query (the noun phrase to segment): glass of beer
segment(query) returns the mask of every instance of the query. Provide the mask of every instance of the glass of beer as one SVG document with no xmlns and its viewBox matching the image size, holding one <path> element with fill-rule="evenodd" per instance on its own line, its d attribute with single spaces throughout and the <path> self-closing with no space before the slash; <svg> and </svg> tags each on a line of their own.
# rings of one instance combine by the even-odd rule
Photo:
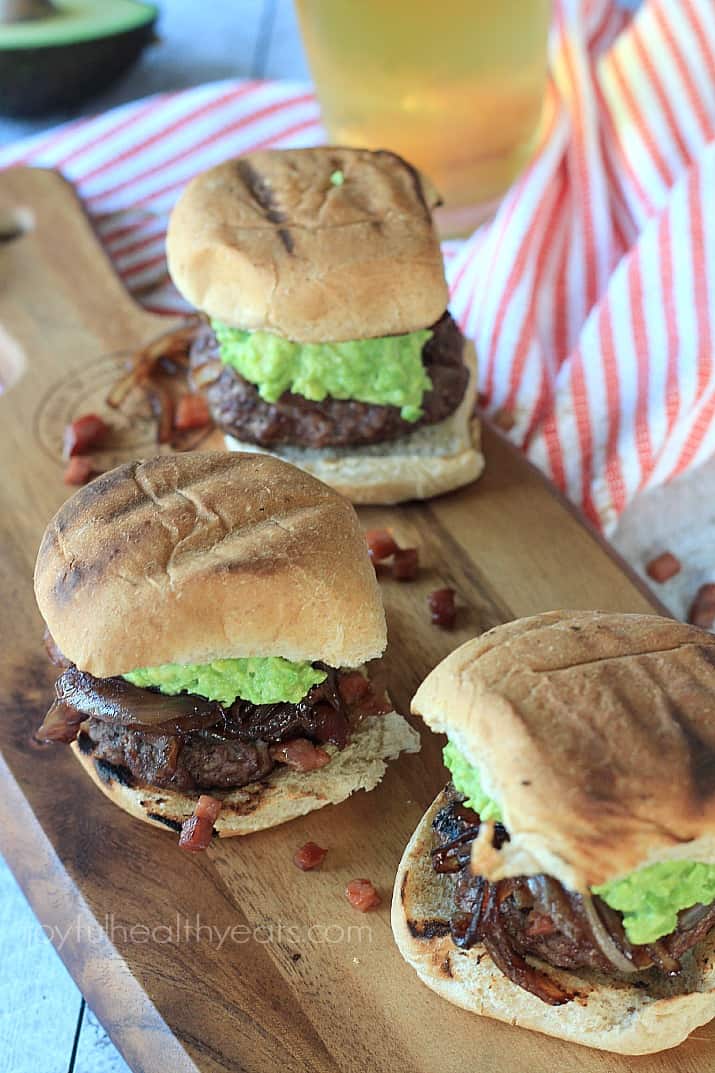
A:
<svg viewBox="0 0 715 1073">
<path fill-rule="evenodd" d="M 526 164 L 535 146 L 546 84 L 548 30 L 551 6 L 548 0 L 359 0 L 296 0 L 303 39 L 320 101 L 324 123 L 331 143 L 394 150 L 421 169 L 435 184 L 446 202 L 437 219 L 444 234 L 464 234 L 493 213 L 501 196 Z"/>
</svg>

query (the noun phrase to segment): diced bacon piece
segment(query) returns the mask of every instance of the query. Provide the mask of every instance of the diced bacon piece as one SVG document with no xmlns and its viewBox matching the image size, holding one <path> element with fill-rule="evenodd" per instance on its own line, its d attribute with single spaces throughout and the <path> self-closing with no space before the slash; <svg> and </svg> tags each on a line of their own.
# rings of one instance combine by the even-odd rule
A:
<svg viewBox="0 0 715 1073">
<path fill-rule="evenodd" d="M 331 761 L 330 754 L 323 749 L 304 738 L 298 738 L 286 742 L 271 746 L 270 753 L 273 759 L 277 762 L 285 764 L 296 771 L 307 772 L 321 768 Z"/>
<path fill-rule="evenodd" d="M 178 430 L 186 430 L 204 428 L 212 421 L 207 403 L 203 396 L 198 394 L 186 394 L 181 397 L 177 403 L 173 419 L 174 428 Z"/>
<path fill-rule="evenodd" d="M 300 869 L 304 871 L 309 871 L 321 866 L 327 854 L 327 849 L 322 848 L 314 842 L 308 842 L 296 850 L 293 858 L 294 864 Z"/>
<path fill-rule="evenodd" d="M 358 672 L 353 672 L 345 675 L 341 675 L 338 680 L 338 691 L 342 700 L 349 705 L 355 704 L 365 697 L 371 687 L 366 677 Z"/>
<path fill-rule="evenodd" d="M 178 845 L 182 849 L 192 852 L 205 850 L 210 845 L 213 834 L 213 823 L 208 818 L 198 816 L 194 814 L 183 822 Z"/>
<path fill-rule="evenodd" d="M 645 569 L 648 576 L 653 580 L 659 583 L 664 583 L 679 573 L 681 569 L 681 564 L 678 558 L 670 552 L 665 552 L 648 562 Z"/>
<path fill-rule="evenodd" d="M 204 851 L 210 845 L 213 835 L 213 828 L 221 808 L 221 801 L 209 795 L 200 795 L 192 816 L 183 822 L 179 840 L 179 847 L 190 852 Z"/>
<path fill-rule="evenodd" d="M 69 461 L 64 472 L 63 479 L 65 484 L 75 486 L 80 486 L 86 484 L 97 472 L 91 459 L 86 457 L 74 456 Z"/>
<path fill-rule="evenodd" d="M 393 575 L 396 580 L 403 581 L 407 581 L 414 580 L 417 576 L 419 568 L 419 554 L 417 548 L 406 548 L 404 549 L 399 549 L 394 553 L 393 566 Z"/>
<path fill-rule="evenodd" d="M 101 443 L 109 431 L 109 427 L 103 419 L 95 414 L 87 414 L 74 419 L 65 429 L 63 451 L 65 459 L 70 459 L 76 456 L 85 454 Z"/>
<path fill-rule="evenodd" d="M 456 616 L 455 590 L 448 587 L 433 591 L 428 597 L 428 602 L 432 623 L 446 629 L 451 629 L 455 626 Z"/>
<path fill-rule="evenodd" d="M 706 583 L 700 587 L 691 605 L 688 616 L 688 623 L 707 629 L 712 628 L 715 621 L 715 583 Z"/>
<path fill-rule="evenodd" d="M 385 529 L 375 529 L 366 531 L 365 535 L 368 547 L 368 553 L 371 559 L 374 564 L 381 562 L 391 556 L 399 550 L 397 544 L 389 530 Z"/>
<path fill-rule="evenodd" d="M 201 819 L 209 820 L 213 824 L 216 820 L 220 812 L 222 805 L 221 801 L 209 795 L 201 794 L 194 811 L 194 815 Z"/>
<path fill-rule="evenodd" d="M 375 908 L 380 905 L 381 899 L 373 883 L 368 879 L 363 878 L 354 880 L 348 883 L 345 890 L 346 897 L 352 906 L 360 912 L 366 912 Z"/>
</svg>

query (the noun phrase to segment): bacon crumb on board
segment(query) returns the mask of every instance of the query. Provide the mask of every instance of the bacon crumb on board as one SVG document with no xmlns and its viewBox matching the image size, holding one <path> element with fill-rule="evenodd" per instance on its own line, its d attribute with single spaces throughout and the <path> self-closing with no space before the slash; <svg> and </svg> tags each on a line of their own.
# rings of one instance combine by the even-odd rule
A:
<svg viewBox="0 0 715 1073">
<path fill-rule="evenodd" d="M 110 427 L 102 418 L 95 414 L 89 413 L 76 418 L 65 427 L 63 443 L 63 455 L 65 459 L 71 459 L 77 456 L 84 455 L 102 443 L 110 431 Z"/>
<path fill-rule="evenodd" d="M 293 859 L 295 865 L 300 869 L 304 871 L 309 871 L 317 868 L 321 866 L 326 856 L 328 851 L 318 845 L 314 842 L 307 842 L 296 850 Z"/>
<path fill-rule="evenodd" d="M 386 529 L 375 529 L 366 531 L 365 535 L 368 548 L 368 553 L 373 564 L 379 563 L 390 557 L 398 550 L 398 546 L 391 532 Z"/>
<path fill-rule="evenodd" d="M 393 575 L 396 580 L 403 581 L 407 581 L 414 580 L 417 576 L 419 569 L 419 553 L 417 548 L 405 548 L 396 550 L 393 559 Z"/>
<path fill-rule="evenodd" d="M 455 590 L 449 587 L 445 587 L 434 591 L 428 595 L 428 602 L 432 623 L 444 629 L 451 629 L 455 626 L 456 617 Z"/>
<path fill-rule="evenodd" d="M 92 459 L 85 456 L 76 455 L 70 459 L 65 469 L 63 477 L 64 483 L 68 485 L 77 486 L 86 484 L 93 476 L 97 475 L 99 471 L 95 468 L 95 464 Z"/>
<path fill-rule="evenodd" d="M 369 879 L 362 878 L 353 880 L 347 884 L 345 891 L 346 898 L 355 909 L 361 912 L 366 912 L 375 908 L 380 905 L 381 899 L 374 885 Z"/>
</svg>

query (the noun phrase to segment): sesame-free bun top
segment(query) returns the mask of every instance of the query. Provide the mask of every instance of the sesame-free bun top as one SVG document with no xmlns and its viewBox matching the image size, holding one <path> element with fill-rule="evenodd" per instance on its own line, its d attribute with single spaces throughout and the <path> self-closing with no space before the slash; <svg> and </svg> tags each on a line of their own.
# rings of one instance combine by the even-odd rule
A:
<svg viewBox="0 0 715 1073">
<path fill-rule="evenodd" d="M 571 889 L 584 890 L 656 861 L 677 858 L 715 863 L 715 637 L 705 631 L 658 616 L 577 611 L 556 611 L 502 625 L 457 648 L 429 674 L 413 699 L 412 708 L 436 730 L 444 731 L 481 774 L 484 790 L 499 802 L 511 840 L 497 852 L 476 843 L 472 866 L 494 880 L 510 875 L 550 874 Z"/>
<path fill-rule="evenodd" d="M 316 479 L 286 463 L 266 455 L 191 452 L 121 465 L 74 493 L 48 525 L 37 558 L 34 586 L 38 605 L 53 638 L 67 659 L 97 677 L 111 677 L 141 667 L 172 663 L 205 663 L 214 659 L 253 656 L 281 656 L 291 660 L 322 660 L 333 666 L 357 666 L 382 654 L 386 643 L 385 618 L 375 574 L 355 511 L 346 499 Z"/>
<path fill-rule="evenodd" d="M 302 342 L 340 341 L 405 333 L 431 326 L 447 308 L 448 296 L 440 247 L 430 212 L 440 199 L 431 184 L 405 161 L 392 152 L 334 147 L 261 151 L 217 165 L 189 182 L 171 214 L 167 237 L 167 254 L 171 277 L 186 299 L 209 316 L 234 327 L 267 331 Z"/>
</svg>

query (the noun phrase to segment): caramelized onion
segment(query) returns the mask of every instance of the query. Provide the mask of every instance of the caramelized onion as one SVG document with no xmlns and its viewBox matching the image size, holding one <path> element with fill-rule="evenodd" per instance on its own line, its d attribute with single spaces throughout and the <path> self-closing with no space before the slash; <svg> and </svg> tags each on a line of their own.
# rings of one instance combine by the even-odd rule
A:
<svg viewBox="0 0 715 1073">
<path fill-rule="evenodd" d="M 163 386 L 152 381 L 146 388 L 147 394 L 153 415 L 157 418 L 157 443 L 162 444 L 170 443 L 173 429 L 174 405 L 170 394 Z"/>
<path fill-rule="evenodd" d="M 655 965 L 668 976 L 675 976 L 679 974 L 681 970 L 681 966 L 679 960 L 672 955 L 663 941 L 658 940 L 646 946 L 652 958 Z"/>
<path fill-rule="evenodd" d="M 55 686 L 58 702 L 76 710 L 83 720 L 91 717 L 125 726 L 150 727 L 154 732 L 174 734 L 184 731 L 204 729 L 221 721 L 224 714 L 223 708 L 216 702 L 204 701 L 186 694 L 170 696 L 138 687 L 120 678 L 96 679 L 72 666 L 59 677 Z"/>
<path fill-rule="evenodd" d="M 491 884 L 481 927 L 481 940 L 485 948 L 497 967 L 512 981 L 550 1005 L 561 1005 L 571 1000 L 574 996 L 561 986 L 556 980 L 529 964 L 514 946 L 510 936 L 504 927 L 499 911 L 498 884 Z"/>
<path fill-rule="evenodd" d="M 86 717 L 73 708 L 66 705 L 57 699 L 51 706 L 35 736 L 38 741 L 47 742 L 58 742 L 69 744 L 77 738 L 80 726 Z"/>
<path fill-rule="evenodd" d="M 107 400 L 114 407 L 120 406 L 133 387 L 144 385 L 151 377 L 159 363 L 168 360 L 183 365 L 187 363 L 189 349 L 203 322 L 201 317 L 192 317 L 183 326 L 160 336 L 141 349 L 132 357 L 128 374 L 117 384 L 113 388 Z"/>
<path fill-rule="evenodd" d="M 593 899 L 589 894 L 583 894 L 582 899 L 582 907 L 589 924 L 593 937 L 600 950 L 617 971 L 627 974 L 631 974 L 639 970 L 620 948 L 602 921 L 594 904 Z"/>
<path fill-rule="evenodd" d="M 199 365 L 196 365 L 192 368 L 191 377 L 194 384 L 197 388 L 202 388 L 218 379 L 222 371 L 223 366 L 221 362 L 215 359 L 211 359 Z"/>
<path fill-rule="evenodd" d="M 693 928 L 713 910 L 713 904 L 705 905 L 698 903 L 680 912 L 678 920 L 678 926 L 682 929 L 689 929 Z"/>
<path fill-rule="evenodd" d="M 526 882 L 528 887 L 534 898 L 535 907 L 558 922 L 559 930 L 573 942 L 578 942 L 582 929 L 569 897 L 561 884 L 553 877 L 544 874 L 527 877 Z"/>
</svg>

